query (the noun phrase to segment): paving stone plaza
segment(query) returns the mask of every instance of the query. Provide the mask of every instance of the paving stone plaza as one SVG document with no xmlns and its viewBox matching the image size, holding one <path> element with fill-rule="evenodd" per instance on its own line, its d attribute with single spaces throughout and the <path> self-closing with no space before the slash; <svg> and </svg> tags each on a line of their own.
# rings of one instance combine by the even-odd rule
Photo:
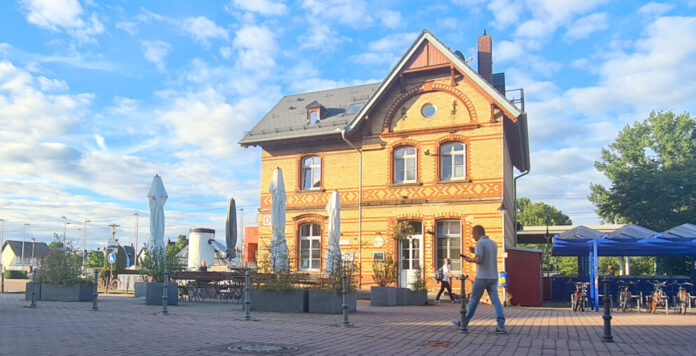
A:
<svg viewBox="0 0 696 356">
<path fill-rule="evenodd" d="M 147 306 L 141 301 L 130 297 L 107 296 L 99 298 L 99 311 L 91 311 L 92 303 L 38 302 L 37 309 L 29 309 L 23 294 L 9 293 L 0 295 L 0 355 L 236 355 L 253 354 L 240 352 L 257 350 L 257 354 L 274 348 L 252 345 L 270 345 L 284 347 L 285 355 L 428 355 L 435 354 L 546 355 L 629 354 L 692 355 L 696 353 L 696 313 L 692 310 L 688 315 L 634 313 L 614 313 L 612 322 L 614 343 L 601 343 L 603 321 L 600 313 L 590 312 L 576 313 L 564 308 L 505 308 L 509 335 L 494 334 L 494 310 L 488 305 L 481 305 L 469 327 L 469 334 L 460 334 L 449 320 L 459 318 L 459 304 L 446 304 L 417 307 L 370 307 L 369 301 L 359 300 L 358 313 L 350 315 L 351 327 L 341 327 L 342 315 L 294 314 L 251 312 L 252 321 L 243 321 L 244 313 L 240 304 L 209 302 L 196 303 L 185 302 L 169 307 L 169 316 L 161 315 L 161 307 Z"/>
</svg>

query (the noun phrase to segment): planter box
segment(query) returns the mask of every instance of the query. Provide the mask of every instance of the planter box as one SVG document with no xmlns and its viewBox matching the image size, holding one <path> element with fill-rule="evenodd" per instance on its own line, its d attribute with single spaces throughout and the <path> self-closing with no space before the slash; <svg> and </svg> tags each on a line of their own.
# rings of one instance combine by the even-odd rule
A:
<svg viewBox="0 0 696 356">
<path fill-rule="evenodd" d="M 397 301 L 396 290 L 398 288 L 392 287 L 371 287 L 370 296 L 370 306 L 393 306 L 397 305 Z"/>
<path fill-rule="evenodd" d="M 134 287 L 135 297 L 136 298 L 146 297 L 147 282 L 136 282 Z"/>
<path fill-rule="evenodd" d="M 26 285 L 25 296 L 25 300 L 27 301 L 31 301 L 31 295 L 34 284 L 32 282 L 28 282 Z M 41 290 L 41 283 L 36 283 L 36 297 L 35 295 L 36 300 L 40 300 Z"/>
<path fill-rule="evenodd" d="M 335 314 L 339 314 L 343 313 L 342 304 L 342 293 L 335 291 L 313 290 L 309 290 L 309 312 L 312 313 Z M 346 297 L 349 308 L 349 312 L 356 312 L 357 300 L 357 293 L 349 293 Z"/>
<path fill-rule="evenodd" d="M 92 301 L 94 289 L 94 286 L 90 284 L 77 284 L 65 286 L 45 283 L 37 283 L 36 301 L 53 301 L 76 302 L 87 302 Z M 26 288 L 25 299 L 29 302 L 31 299 L 31 291 L 33 287 L 33 283 L 28 283 Z"/>
<path fill-rule="evenodd" d="M 152 282 L 150 283 L 146 283 L 146 291 L 145 300 L 147 305 L 163 305 L 162 293 L 163 295 L 163 283 Z M 168 292 L 168 296 L 167 305 L 178 305 L 178 291 L 176 283 L 169 283 Z"/>
<path fill-rule="evenodd" d="M 426 305 L 427 299 L 427 291 L 409 291 L 407 299 L 407 305 L 416 306 L 421 306 Z"/>
<path fill-rule="evenodd" d="M 306 289 L 295 289 L 286 291 L 270 290 L 262 290 L 250 289 L 250 309 L 257 311 L 283 312 L 296 313 L 308 312 L 308 293 Z"/>
<path fill-rule="evenodd" d="M 409 305 L 408 304 L 408 298 L 411 291 L 409 288 L 396 288 L 396 305 L 401 306 Z"/>
</svg>

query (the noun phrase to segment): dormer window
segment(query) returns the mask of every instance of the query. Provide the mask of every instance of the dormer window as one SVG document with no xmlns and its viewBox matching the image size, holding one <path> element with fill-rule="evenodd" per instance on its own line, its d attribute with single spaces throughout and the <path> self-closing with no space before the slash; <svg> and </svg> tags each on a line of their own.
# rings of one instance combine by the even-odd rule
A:
<svg viewBox="0 0 696 356">
<path fill-rule="evenodd" d="M 307 122 L 310 124 L 318 124 L 321 119 L 323 119 L 323 115 L 325 111 L 324 107 L 316 101 L 314 101 L 306 106 L 307 112 Z"/>
</svg>

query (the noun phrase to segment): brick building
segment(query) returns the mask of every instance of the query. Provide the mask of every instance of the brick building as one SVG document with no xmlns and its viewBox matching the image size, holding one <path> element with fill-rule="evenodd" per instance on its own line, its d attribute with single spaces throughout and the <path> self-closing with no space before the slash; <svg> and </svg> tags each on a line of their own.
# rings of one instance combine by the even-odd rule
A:
<svg viewBox="0 0 696 356">
<path fill-rule="evenodd" d="M 292 268 L 320 274 L 327 245 L 327 215 L 324 209 L 332 190 L 339 190 L 342 206 L 341 249 L 345 259 L 351 260 L 359 267 L 361 288 L 373 286 L 372 263 L 390 253 L 399 262 L 399 286 L 406 286 L 413 282 L 415 270 L 420 267 L 428 277 L 440 267 L 445 256 L 452 258 L 454 272 L 460 271 L 473 275 L 476 266 L 460 262 L 459 253 L 475 245 L 469 231 L 479 223 L 500 247 L 499 264 L 502 271 L 505 245 L 515 245 L 514 202 L 514 167 L 521 172 L 529 171 L 529 159 L 526 114 L 505 97 L 504 75 L 492 73 L 491 36 L 479 36 L 478 73 L 469 67 L 460 52 L 453 52 L 425 29 L 382 82 L 285 96 L 239 141 L 242 146 L 261 146 L 262 154 L 258 241 L 259 257 L 271 239 L 270 215 L 271 199 L 268 189 L 273 170 L 279 166 L 284 174 L 287 196 L 286 236 Z M 409 222 L 416 232 L 405 240 L 396 241 L 392 237 L 399 221 Z M 429 288 L 435 288 L 435 280 L 427 277 Z"/>
</svg>

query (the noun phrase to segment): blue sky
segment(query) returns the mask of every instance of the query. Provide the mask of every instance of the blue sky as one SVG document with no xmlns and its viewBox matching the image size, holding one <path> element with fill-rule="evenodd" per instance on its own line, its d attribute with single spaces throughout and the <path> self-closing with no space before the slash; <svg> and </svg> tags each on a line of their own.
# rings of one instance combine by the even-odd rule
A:
<svg viewBox="0 0 696 356">
<path fill-rule="evenodd" d="M 50 242 L 54 233 L 63 234 L 63 215 L 68 218 L 67 236 L 81 247 L 83 222 L 88 218 L 88 248 L 102 247 L 110 233 L 109 224 L 120 224 L 116 237 L 129 244 L 135 230 L 135 211 L 140 212 L 140 243 L 149 235 L 147 193 L 153 174 L 161 174 L 168 193 L 165 238 L 173 237 L 193 227 L 213 227 L 222 239 L 227 199 L 233 196 L 244 210 L 244 225 L 256 224 L 259 187 L 260 149 L 243 149 L 236 143 L 283 95 L 381 81 L 422 29 L 427 28 L 448 46 L 476 59 L 476 37 L 486 29 L 493 37 L 494 72 L 506 71 L 508 88 L 525 88 L 533 172 L 519 181 L 519 195 L 558 206 L 578 224 L 600 223 L 587 199 L 590 182 L 609 183 L 592 167 L 603 146 L 610 144 L 624 125 L 646 118 L 651 110 L 694 111 L 696 64 L 696 1 L 647 2 L 594 0 L 539 0 L 363 1 L 359 0 L 249 1 L 123 1 L 31 0 L 3 3 L 0 13 L 0 218 L 5 220 L 5 239 L 21 239 L 23 225 L 28 222 L 27 236 Z"/>
</svg>

